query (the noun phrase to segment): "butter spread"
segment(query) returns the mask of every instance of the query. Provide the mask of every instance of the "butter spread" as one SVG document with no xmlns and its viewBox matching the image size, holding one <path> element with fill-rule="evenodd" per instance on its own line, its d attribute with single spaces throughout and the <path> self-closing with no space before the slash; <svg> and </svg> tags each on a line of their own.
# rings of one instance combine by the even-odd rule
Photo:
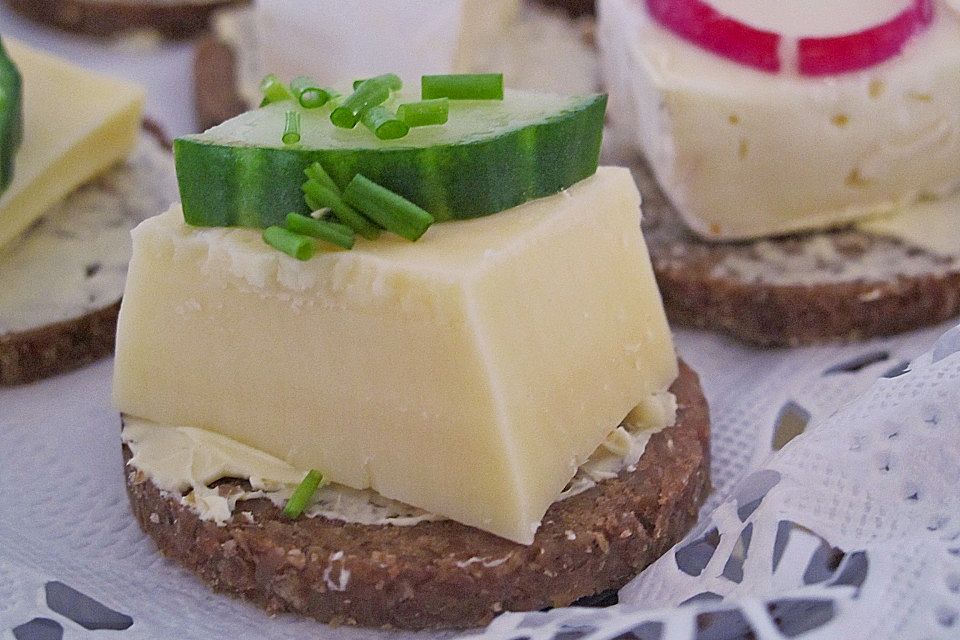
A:
<svg viewBox="0 0 960 640">
<path fill-rule="evenodd" d="M 916 36 L 901 55 L 868 70 L 820 79 L 759 72 L 690 45 L 653 22 L 635 0 L 608 0 L 600 13 L 599 34 L 603 70 L 611 91 L 609 112 L 616 130 L 641 147 L 660 183 L 690 229 L 709 240 L 747 239 L 841 226 L 858 219 L 898 210 L 925 195 L 944 196 L 960 185 L 960 15 L 938 1 L 930 30 Z"/>
<path fill-rule="evenodd" d="M 232 517 L 239 501 L 264 498 L 282 507 L 307 473 L 275 457 L 214 432 L 188 427 L 164 425 L 131 416 L 124 416 L 122 438 L 133 454 L 129 465 L 163 491 L 195 511 L 202 520 L 211 520 L 222 526 Z M 652 395 L 637 406 L 581 467 L 557 500 L 562 500 L 578 494 L 637 465 L 651 435 L 675 423 L 677 406 L 674 394 L 664 392 Z M 397 501 L 386 498 L 371 490 L 359 490 L 336 484 L 325 484 L 316 493 L 305 511 L 306 517 L 322 517 L 356 524 L 406 526 L 443 518 Z M 209 486 L 224 477 L 249 481 L 250 490 L 238 489 L 225 493 Z"/>
<path fill-rule="evenodd" d="M 148 217 L 166 209 L 179 196 L 171 154 L 152 135 L 142 135 L 133 153 L 124 161 L 97 179 L 82 186 L 48 209 L 27 231 L 0 251 L 0 335 L 24 331 L 75 318 L 116 303 L 121 297 L 131 249 L 130 230 Z"/>
<path fill-rule="evenodd" d="M 302 468 L 321 468 L 332 481 L 359 489 L 372 488 L 385 496 L 519 542 L 530 543 L 543 514 L 583 462 L 636 404 L 648 395 L 667 390 L 677 375 L 676 355 L 639 224 L 639 195 L 627 169 L 601 167 L 596 174 L 561 193 L 486 217 L 434 225 L 416 244 L 386 234 L 376 242 L 359 241 L 352 251 L 323 252 L 303 263 L 266 246 L 255 229 L 190 229 L 178 208 L 144 222 L 134 231 L 134 249 L 118 327 L 113 400 L 122 412 L 164 423 L 209 428 Z"/>
</svg>

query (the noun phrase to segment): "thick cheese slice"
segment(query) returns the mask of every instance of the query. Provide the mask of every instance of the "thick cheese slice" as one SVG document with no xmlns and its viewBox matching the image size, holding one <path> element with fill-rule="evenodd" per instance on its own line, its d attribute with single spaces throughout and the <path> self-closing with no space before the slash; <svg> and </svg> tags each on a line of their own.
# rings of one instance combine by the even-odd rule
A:
<svg viewBox="0 0 960 640">
<path fill-rule="evenodd" d="M 419 78 L 420 74 L 491 70 L 477 68 L 485 53 L 493 48 L 500 35 L 517 16 L 520 0 L 359 0 L 346 4 L 338 0 L 258 0 L 254 9 L 259 68 L 289 78 L 304 74 L 327 83 L 385 73 L 396 73 L 402 78 Z"/>
<path fill-rule="evenodd" d="M 24 138 L 16 157 L 13 181 L 0 198 L 0 247 L 15 238 L 52 205 L 58 202 L 74 189 L 124 158 L 132 149 L 137 139 L 145 93 L 139 87 L 87 71 L 57 58 L 5 38 L 6 48 L 23 76 Z"/>
<path fill-rule="evenodd" d="M 960 193 L 956 193 L 944 198 L 920 202 L 893 215 L 874 218 L 857 223 L 857 228 L 866 233 L 894 238 L 942 257 L 960 258 Z"/>
<path fill-rule="evenodd" d="M 383 495 L 522 543 L 530 543 L 545 511 L 592 452 L 640 401 L 667 389 L 677 374 L 676 356 L 639 226 L 639 195 L 627 169 L 605 168 L 564 192 L 484 218 L 436 224 L 414 244 L 389 236 L 299 262 L 265 245 L 256 230 L 188 228 L 177 208 L 142 224 L 134 233 L 134 250 L 119 322 L 114 389 L 115 404 L 125 413 L 159 422 L 213 430 L 302 468 L 319 468 L 334 482 L 360 489 L 371 487 Z"/>
<path fill-rule="evenodd" d="M 944 195 L 960 184 L 960 15 L 941 1 L 936 2 L 934 23 L 928 31 L 915 37 L 902 54 L 872 69 L 818 79 L 802 78 L 793 73 L 769 74 L 747 68 L 686 43 L 648 19 L 642 3 L 631 0 L 603 0 L 599 28 L 603 72 L 611 89 L 609 112 L 619 132 L 644 152 L 662 186 L 692 231 L 711 239 L 745 239 L 834 226 L 876 214 L 894 211 L 926 195 Z"/>
</svg>

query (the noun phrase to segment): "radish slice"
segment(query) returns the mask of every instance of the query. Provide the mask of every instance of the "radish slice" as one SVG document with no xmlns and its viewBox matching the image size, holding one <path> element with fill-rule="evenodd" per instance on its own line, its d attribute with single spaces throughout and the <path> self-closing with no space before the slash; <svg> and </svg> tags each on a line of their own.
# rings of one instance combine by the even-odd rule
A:
<svg viewBox="0 0 960 640">
<path fill-rule="evenodd" d="M 913 5 L 889 21 L 857 33 L 834 37 L 820 38 L 803 38 L 798 43 L 800 75 L 814 76 L 829 75 L 869 68 L 900 54 L 907 43 L 914 35 L 924 30 L 931 24 L 933 17 L 933 0 L 916 0 Z"/>
<path fill-rule="evenodd" d="M 887 21 L 857 32 L 825 37 L 805 37 L 795 41 L 779 33 L 754 27 L 732 16 L 723 14 L 702 0 L 644 0 L 652 18 L 679 37 L 716 54 L 765 72 L 776 73 L 781 70 L 781 44 L 796 47 L 798 70 L 802 76 L 819 76 L 837 74 L 872 67 L 900 54 L 910 39 L 927 28 L 933 20 L 933 0 L 911 0 L 911 5 Z"/>
<path fill-rule="evenodd" d="M 775 73 L 780 70 L 779 47 L 781 36 L 775 33 L 754 28 L 735 19 L 721 14 L 701 0 L 646 0 L 647 7 L 652 17 L 669 30 L 688 41 L 719 55 L 760 70 Z"/>
</svg>

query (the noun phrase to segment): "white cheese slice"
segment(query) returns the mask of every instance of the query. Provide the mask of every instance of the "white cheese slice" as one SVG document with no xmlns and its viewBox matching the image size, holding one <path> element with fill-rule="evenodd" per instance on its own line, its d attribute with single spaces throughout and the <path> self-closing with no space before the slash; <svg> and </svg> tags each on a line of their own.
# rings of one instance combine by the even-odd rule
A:
<svg viewBox="0 0 960 640">
<path fill-rule="evenodd" d="M 872 69 L 815 80 L 790 74 L 768 74 L 744 67 L 687 43 L 650 21 L 641 3 L 633 0 L 603 0 L 600 5 L 599 37 L 603 71 L 611 92 L 609 112 L 617 131 L 644 152 L 659 181 L 691 230 L 709 239 L 745 239 L 836 226 L 876 214 L 895 211 L 925 195 L 945 195 L 960 183 L 960 16 L 939 1 L 931 30 L 915 37 L 903 54 Z"/>
<path fill-rule="evenodd" d="M 585 41 L 583 28 L 560 15 L 528 4 L 518 20 L 518 0 L 382 1 L 370 3 L 382 9 L 372 21 L 358 23 L 353 12 L 334 11 L 332 15 L 325 13 L 332 2 L 314 3 L 268 0 L 251 7 L 218 13 L 214 22 L 217 37 L 233 49 L 237 74 L 237 89 L 251 109 L 261 102 L 259 83 L 269 71 L 287 79 L 304 74 L 329 83 L 386 72 L 398 72 L 407 83 L 416 83 L 422 73 L 503 72 L 508 87 L 567 94 L 596 92 L 599 75 L 595 49 Z M 321 30 L 337 33 L 335 37 L 318 38 L 313 25 L 306 29 L 304 15 L 324 14 L 315 18 Z M 391 44 L 369 45 L 373 38 Z"/>
<path fill-rule="evenodd" d="M 639 227 L 639 195 L 627 169 L 603 168 L 594 176 L 557 195 L 478 219 L 437 224 L 416 244 L 386 236 L 374 242 L 359 242 L 353 251 L 326 253 L 301 263 L 266 246 L 255 229 L 190 229 L 176 208 L 141 225 L 134 233 L 134 252 L 119 322 L 114 391 L 115 404 L 125 413 L 160 422 L 214 430 L 302 468 L 320 468 L 332 481 L 359 489 L 372 488 L 383 495 L 523 543 L 530 543 L 542 516 L 578 468 L 641 399 L 669 388 L 678 366 L 660 298 Z"/>
<path fill-rule="evenodd" d="M 259 45 L 260 67 L 288 78 L 303 74 L 330 83 L 344 79 L 361 78 L 383 73 L 395 73 L 404 78 L 419 78 L 420 74 L 460 72 L 473 69 L 477 53 L 488 50 L 501 32 L 515 19 L 519 8 L 519 0 L 355 0 L 347 5 L 337 0 L 257 0 L 255 7 L 256 37 Z"/>
<path fill-rule="evenodd" d="M 859 222 L 856 227 L 867 233 L 899 239 L 903 242 L 926 250 L 934 254 L 945 257 L 960 257 L 960 192 L 941 199 L 923 201 L 892 215 L 875 218 Z"/>
<path fill-rule="evenodd" d="M 4 44 L 23 77 L 24 138 L 15 160 L 13 181 L 0 198 L 0 247 L 15 238 L 49 207 L 58 202 L 75 188 L 115 164 L 129 153 L 138 137 L 145 93 L 139 87 L 85 70 L 42 52 L 30 48 L 12 39 L 4 38 Z"/>
</svg>

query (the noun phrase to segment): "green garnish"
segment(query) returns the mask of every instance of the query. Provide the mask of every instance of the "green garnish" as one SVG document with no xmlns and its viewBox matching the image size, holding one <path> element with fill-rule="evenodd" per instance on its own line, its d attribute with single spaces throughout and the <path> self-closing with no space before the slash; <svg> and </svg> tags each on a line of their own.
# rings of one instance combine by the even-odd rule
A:
<svg viewBox="0 0 960 640">
<path fill-rule="evenodd" d="M 288 100 L 293 100 L 294 96 L 289 89 L 276 75 L 271 73 L 264 77 L 260 85 L 260 89 L 264 97 L 261 103 L 260 107 L 273 103 Z"/>
<path fill-rule="evenodd" d="M 286 229 L 299 234 L 317 238 L 345 249 L 350 249 L 354 246 L 353 230 L 343 225 L 315 219 L 296 213 L 289 213 L 286 218 Z M 348 232 L 343 232 L 345 227 Z"/>
<path fill-rule="evenodd" d="M 343 192 L 344 200 L 357 209 L 378 225 L 400 236 L 412 241 L 418 240 L 435 220 L 429 213 L 405 198 L 371 181 L 360 174 L 356 174 Z"/>
<path fill-rule="evenodd" d="M 298 234 L 279 226 L 271 226 L 264 230 L 262 236 L 264 241 L 269 245 L 301 261 L 309 260 L 314 255 L 316 247 L 314 242 L 311 238 Z"/>
<path fill-rule="evenodd" d="M 454 100 L 502 100 L 504 95 L 502 72 L 483 74 L 423 75 L 421 81 L 421 98 L 425 100 L 445 97 Z"/>
<path fill-rule="evenodd" d="M 351 129 L 355 126 L 365 111 L 386 101 L 395 87 L 399 87 L 399 78 L 393 74 L 386 74 L 361 81 L 353 93 L 342 102 L 331 114 L 330 118 L 334 125 L 338 127 Z"/>
<path fill-rule="evenodd" d="M 449 116 L 449 98 L 439 98 L 410 103 L 401 104 L 397 109 L 397 117 L 410 127 L 437 125 L 446 123 Z"/>
<path fill-rule="evenodd" d="M 365 111 L 361 116 L 362 123 L 375 134 L 377 138 L 383 140 L 400 138 L 406 136 L 409 131 L 409 126 L 401 120 L 389 109 L 381 105 L 377 105 Z"/>
<path fill-rule="evenodd" d="M 304 170 L 304 174 L 310 179 L 331 190 L 338 195 L 340 194 L 340 189 L 324 169 L 320 162 L 314 162 Z"/>
<path fill-rule="evenodd" d="M 390 90 L 397 91 L 402 88 L 402 80 L 395 74 L 385 74 L 375 77 L 387 85 Z M 354 81 L 352 86 L 355 91 L 364 82 L 369 79 L 359 79 Z"/>
<path fill-rule="evenodd" d="M 290 90 L 302 107 L 309 109 L 317 108 L 321 107 L 329 101 L 336 92 L 319 86 L 320 85 L 310 78 L 305 76 L 299 76 L 290 82 Z"/>
<path fill-rule="evenodd" d="M 301 125 L 300 112 L 293 110 L 288 110 L 286 113 L 285 126 L 282 138 L 283 143 L 287 145 L 299 143 L 301 137 L 300 133 Z"/>
<path fill-rule="evenodd" d="M 330 208 L 338 220 L 352 229 L 358 234 L 367 239 L 376 239 L 379 235 L 379 229 L 343 200 L 337 192 L 312 180 L 309 180 L 301 186 L 308 206 L 312 209 L 317 210 L 323 208 Z"/>
<path fill-rule="evenodd" d="M 323 475 L 319 471 L 311 469 L 306 475 L 285 505 L 282 512 L 284 516 L 291 519 L 295 519 L 299 517 L 307 506 L 324 479 Z"/>
</svg>

